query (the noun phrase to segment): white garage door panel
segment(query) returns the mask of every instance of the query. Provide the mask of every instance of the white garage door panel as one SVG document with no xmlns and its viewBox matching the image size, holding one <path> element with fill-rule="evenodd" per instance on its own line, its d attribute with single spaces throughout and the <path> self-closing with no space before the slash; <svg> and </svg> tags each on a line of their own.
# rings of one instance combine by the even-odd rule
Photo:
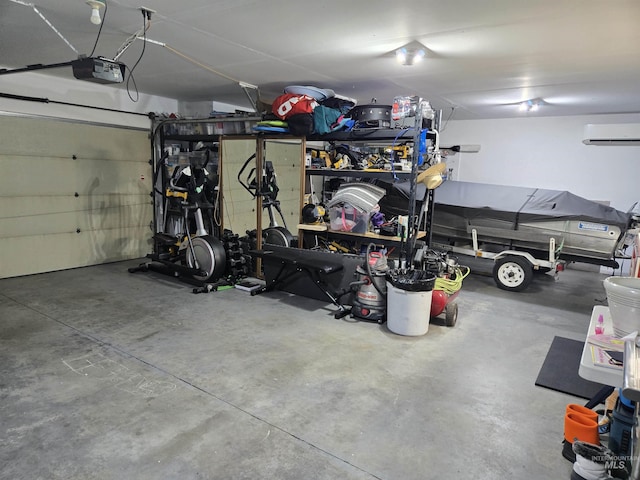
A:
<svg viewBox="0 0 640 480">
<path fill-rule="evenodd" d="M 44 119 L 8 116 L 0 118 L 3 130 L 0 134 L 3 139 L 0 149 L 0 153 L 9 155 L 42 156 L 70 158 L 75 155 L 79 158 L 99 158 L 111 160 L 117 160 L 148 161 L 150 157 L 150 141 L 147 132 L 123 128 L 99 126 L 87 124 Z M 141 143 L 146 143 L 144 157 L 139 157 Z"/>
<path fill-rule="evenodd" d="M 145 195 L 137 195 L 117 194 L 117 200 L 111 195 L 99 195 L 72 197 L 64 196 L 13 197 L 3 197 L 1 211 L 13 213 L 14 217 L 8 217 L 0 218 L 0 221 L 16 219 L 27 222 L 42 222 L 44 217 L 54 214 L 75 211 L 84 211 L 99 210 L 104 208 L 125 206 L 130 207 L 152 204 L 151 198 L 147 192 Z M 0 236 L 7 231 L 0 228 Z"/>
<path fill-rule="evenodd" d="M 19 239 L 0 239 L 0 248 L 3 252 L 0 258 L 0 271 L 3 278 L 25 275 L 25 271 L 31 274 L 117 261 L 127 258 L 136 258 L 140 256 L 140 251 L 147 252 L 151 251 L 151 245 L 148 226 L 110 231 L 88 232 L 30 236 Z M 9 263 L 6 259 L 13 259 Z"/>
<path fill-rule="evenodd" d="M 135 196 L 121 196 L 116 199 L 105 196 L 96 196 L 91 198 L 83 198 L 73 199 L 61 198 L 29 199 L 31 210 L 24 211 L 24 205 L 18 205 L 16 210 L 21 212 L 9 218 L 0 218 L 0 238 L 20 238 L 25 236 L 69 233 L 78 230 L 109 230 L 125 228 L 132 228 L 143 225 L 149 225 L 152 208 L 151 202 L 140 205 L 141 199 Z M 12 199 L 6 203 L 20 203 L 18 199 Z"/>
<path fill-rule="evenodd" d="M 144 256 L 151 251 L 151 224 L 153 213 L 150 194 L 152 187 L 149 159 L 150 149 L 147 131 L 75 123 L 45 119 L 0 116 L 0 234 L 0 278 L 64 269 Z"/>
<path fill-rule="evenodd" d="M 0 151 L 0 172 L 4 172 L 0 178 L 0 190 L 2 197 L 30 197 L 34 195 L 63 195 L 107 193 L 112 194 L 118 193 L 137 194 L 148 196 L 151 188 L 151 167 L 143 162 L 82 159 L 75 160 L 57 157 L 41 156 L 43 157 L 4 155 Z"/>
</svg>

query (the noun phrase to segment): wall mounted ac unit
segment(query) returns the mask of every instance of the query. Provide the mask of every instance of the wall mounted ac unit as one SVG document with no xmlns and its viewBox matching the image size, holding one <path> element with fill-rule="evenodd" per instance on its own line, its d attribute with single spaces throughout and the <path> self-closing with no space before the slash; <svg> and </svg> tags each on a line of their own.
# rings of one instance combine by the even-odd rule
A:
<svg viewBox="0 0 640 480">
<path fill-rule="evenodd" d="M 627 124 L 589 124 L 585 125 L 584 132 L 583 143 L 587 145 L 627 146 L 634 145 L 640 145 L 640 124 L 632 123 Z"/>
</svg>

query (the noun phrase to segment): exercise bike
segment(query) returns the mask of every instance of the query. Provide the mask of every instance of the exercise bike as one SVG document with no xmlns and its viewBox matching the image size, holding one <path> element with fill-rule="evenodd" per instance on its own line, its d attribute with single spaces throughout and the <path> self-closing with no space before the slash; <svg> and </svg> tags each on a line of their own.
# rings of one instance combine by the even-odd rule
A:
<svg viewBox="0 0 640 480">
<path fill-rule="evenodd" d="M 267 210 L 269 218 L 269 226 L 262 231 L 263 243 L 267 244 L 290 247 L 295 243 L 295 238 L 287 228 L 286 222 L 277 197 L 279 190 L 276 177 L 275 170 L 271 161 L 265 161 L 263 170 L 259 183 L 257 178 L 255 165 L 251 169 L 243 182 L 242 176 L 251 161 L 255 160 L 256 155 L 254 154 L 248 158 L 241 168 L 237 176 L 239 183 L 251 194 L 254 199 L 260 196 L 262 199 L 262 207 Z M 282 222 L 282 226 L 277 223 L 274 213 L 274 210 L 278 213 Z"/>
</svg>

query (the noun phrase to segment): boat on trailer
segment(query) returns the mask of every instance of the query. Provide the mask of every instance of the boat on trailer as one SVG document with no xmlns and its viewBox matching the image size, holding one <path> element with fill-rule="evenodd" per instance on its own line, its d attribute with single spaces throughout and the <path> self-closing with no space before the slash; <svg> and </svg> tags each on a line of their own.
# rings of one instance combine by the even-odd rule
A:
<svg viewBox="0 0 640 480">
<path fill-rule="evenodd" d="M 432 239 L 437 244 L 463 248 L 475 241 L 474 245 L 487 251 L 499 251 L 504 250 L 528 252 L 535 257 L 545 257 L 549 255 L 550 242 L 555 243 L 558 258 L 565 261 L 589 263 L 615 268 L 619 267 L 617 260 L 632 239 L 636 223 L 635 215 L 578 196 L 567 191 L 455 181 L 446 181 L 434 193 L 434 208 L 432 222 Z"/>
</svg>

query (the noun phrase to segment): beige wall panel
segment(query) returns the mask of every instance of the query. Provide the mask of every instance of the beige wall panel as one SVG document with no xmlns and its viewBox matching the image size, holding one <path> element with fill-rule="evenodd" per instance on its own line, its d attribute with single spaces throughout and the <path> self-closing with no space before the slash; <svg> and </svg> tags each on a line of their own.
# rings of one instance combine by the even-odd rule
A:
<svg viewBox="0 0 640 480">
<path fill-rule="evenodd" d="M 5 172 L 0 177 L 0 278 L 82 266 L 144 256 L 150 249 L 152 211 L 151 198 L 151 168 L 148 162 L 150 151 L 148 132 L 43 119 L 0 116 L 0 171 Z"/>
<path fill-rule="evenodd" d="M 256 138 L 238 139 L 222 139 L 221 146 L 221 155 L 223 206 L 223 225 L 225 229 L 231 230 L 236 234 L 243 236 L 247 230 L 252 230 L 256 228 L 256 200 L 240 184 L 237 177 L 239 172 L 246 160 L 256 152 Z M 244 182 L 251 169 L 256 165 L 252 160 L 245 170 L 241 178 Z"/>
<path fill-rule="evenodd" d="M 300 196 L 301 166 L 305 156 L 301 140 L 266 140 L 265 153 L 265 159 L 272 162 L 275 170 L 279 189 L 278 198 L 288 229 L 293 235 L 297 235 L 296 227 L 299 222 L 301 211 Z M 267 227 L 270 222 L 266 210 L 263 214 L 263 228 Z M 282 225 L 282 220 L 274 210 L 274 217 L 278 225 Z"/>
</svg>

